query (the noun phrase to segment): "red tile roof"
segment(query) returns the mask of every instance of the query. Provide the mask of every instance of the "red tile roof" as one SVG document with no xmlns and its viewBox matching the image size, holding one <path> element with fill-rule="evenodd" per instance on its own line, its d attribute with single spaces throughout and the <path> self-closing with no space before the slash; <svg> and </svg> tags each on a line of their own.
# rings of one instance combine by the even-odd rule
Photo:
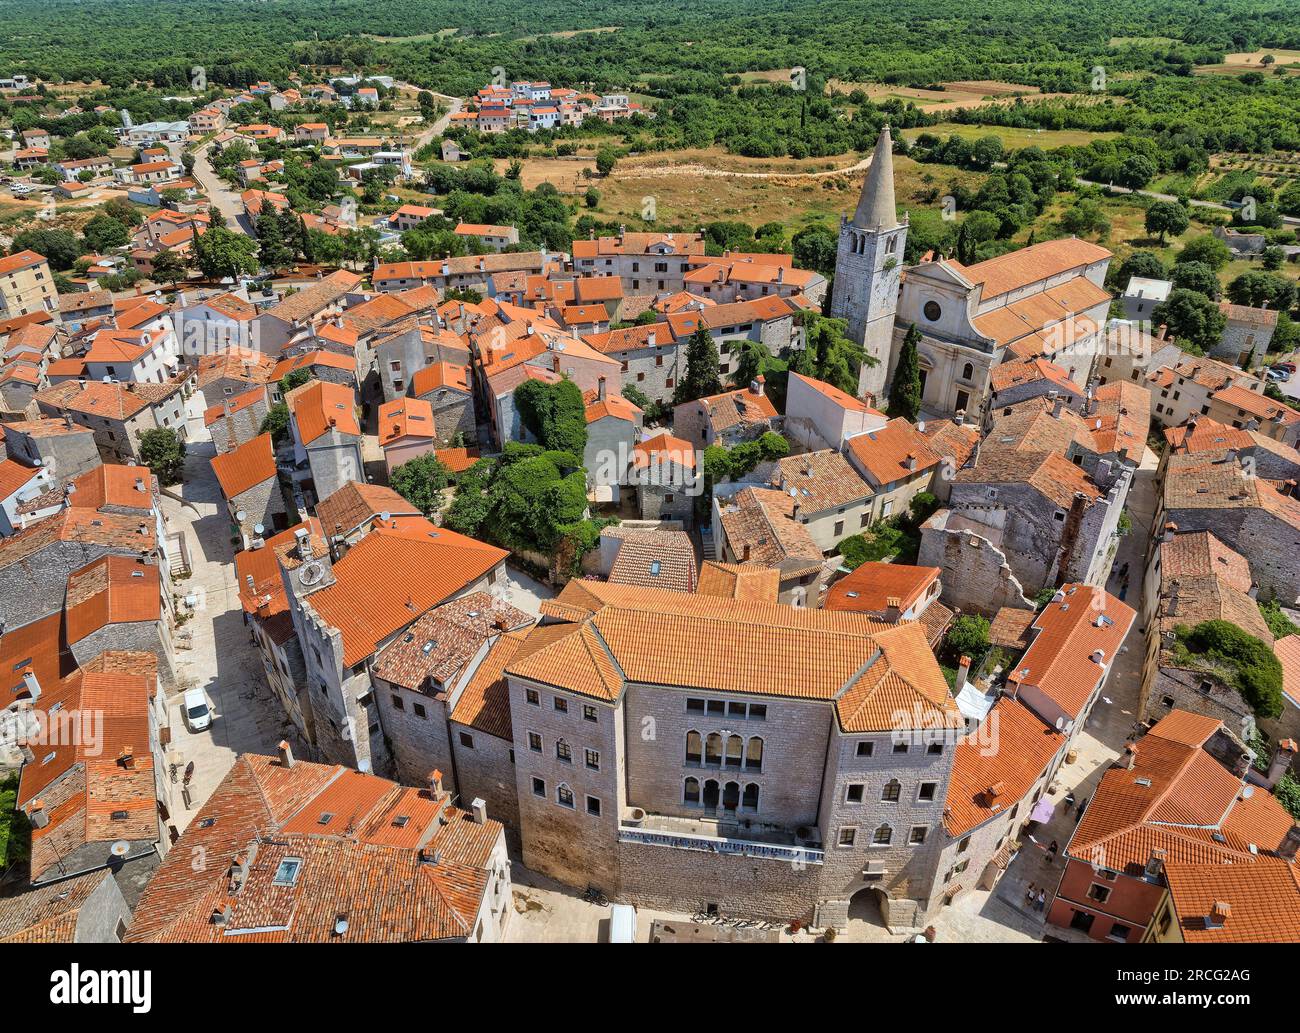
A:
<svg viewBox="0 0 1300 1033">
<path fill-rule="evenodd" d="M 290 407 L 298 427 L 299 438 L 304 445 L 311 444 L 332 429 L 346 435 L 360 436 L 361 429 L 357 419 L 355 394 L 351 388 L 326 382 L 316 381 L 298 388 L 291 394 Z"/>
<path fill-rule="evenodd" d="M 159 568 L 156 563 L 146 563 L 137 558 L 110 555 L 102 558 L 71 574 L 68 580 L 65 605 L 67 642 L 74 645 L 91 634 L 110 625 L 158 621 L 161 612 Z"/>
<path fill-rule="evenodd" d="M 211 464 L 225 498 L 229 501 L 258 485 L 277 476 L 277 471 L 271 435 L 267 433 L 259 436 L 231 451 L 213 458 Z"/>
</svg>

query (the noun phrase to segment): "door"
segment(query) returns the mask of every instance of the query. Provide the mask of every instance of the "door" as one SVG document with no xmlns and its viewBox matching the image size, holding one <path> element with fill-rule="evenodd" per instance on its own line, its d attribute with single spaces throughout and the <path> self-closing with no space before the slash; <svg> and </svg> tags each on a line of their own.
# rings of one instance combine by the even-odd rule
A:
<svg viewBox="0 0 1300 1033">
<path fill-rule="evenodd" d="M 1077 930 L 1085 932 L 1089 932 L 1095 920 L 1095 916 L 1091 913 L 1075 910 L 1070 923 L 1070 927 Z"/>
</svg>

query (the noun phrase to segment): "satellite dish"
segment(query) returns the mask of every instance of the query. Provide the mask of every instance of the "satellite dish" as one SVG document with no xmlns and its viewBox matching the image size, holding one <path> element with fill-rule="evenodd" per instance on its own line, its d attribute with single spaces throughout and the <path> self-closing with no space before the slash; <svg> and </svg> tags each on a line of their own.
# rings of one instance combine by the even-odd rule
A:
<svg viewBox="0 0 1300 1033">
<path fill-rule="evenodd" d="M 256 523 L 254 528 L 255 534 L 260 538 L 264 533 L 264 525 L 260 523 Z"/>
<path fill-rule="evenodd" d="M 242 523 L 247 517 L 247 513 L 243 510 L 239 510 L 236 514 L 236 519 Z"/>
<path fill-rule="evenodd" d="M 325 568 L 319 561 L 310 561 L 302 567 L 299 575 L 301 583 L 306 586 L 311 586 L 320 582 L 323 578 L 325 574 Z"/>
<path fill-rule="evenodd" d="M 1241 794 L 1243 799 L 1249 799 L 1253 796 L 1255 791 L 1254 786 L 1246 785 L 1243 789 Z"/>
<path fill-rule="evenodd" d="M 114 857 L 121 858 L 125 858 L 129 852 L 130 847 L 128 842 L 124 840 L 117 840 L 110 847 L 110 852 Z"/>
</svg>

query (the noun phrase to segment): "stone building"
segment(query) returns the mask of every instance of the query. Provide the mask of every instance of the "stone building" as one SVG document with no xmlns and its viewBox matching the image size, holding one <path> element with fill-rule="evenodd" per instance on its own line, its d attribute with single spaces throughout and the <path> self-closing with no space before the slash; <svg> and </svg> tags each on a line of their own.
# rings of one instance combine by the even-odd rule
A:
<svg viewBox="0 0 1300 1033">
<path fill-rule="evenodd" d="M 444 529 L 437 528 L 421 517 L 392 519 L 373 530 L 334 561 L 325 541 L 304 528 L 297 531 L 295 543 L 275 547 L 294 628 L 301 644 L 316 722 L 316 743 L 323 756 L 367 770 L 384 770 L 391 758 L 370 673 L 377 654 L 431 608 L 470 593 L 488 591 L 498 582 L 507 552 Z"/>
<path fill-rule="evenodd" d="M 636 444 L 631 454 L 631 463 L 626 475 L 627 483 L 636 488 L 641 520 L 675 520 L 688 521 L 693 519 L 695 502 L 702 492 L 702 471 L 699 467 L 697 450 L 691 442 L 663 432 Z"/>
<path fill-rule="evenodd" d="M 1169 447 L 1169 454 L 1199 455 L 1212 454 L 1221 458 L 1229 452 L 1242 461 L 1251 463 L 1257 476 L 1272 482 L 1300 481 L 1300 450 L 1268 436 L 1255 429 L 1237 428 L 1206 417 L 1193 416 L 1182 426 L 1164 430 L 1164 435 Z"/>
<path fill-rule="evenodd" d="M 524 861 L 529 868 L 576 887 L 597 886 L 618 901 L 679 911 L 704 910 L 843 926 L 855 896 L 873 898 L 891 927 L 917 926 L 942 898 L 936 877 L 943 808 L 959 715 L 919 625 L 884 626 L 862 615 L 804 609 L 627 586 L 574 581 L 542 609 L 548 621 L 530 631 L 506 666 Z"/>
<path fill-rule="evenodd" d="M 470 384 L 468 366 L 436 362 L 415 372 L 411 379 L 411 395 L 426 401 L 431 405 L 439 446 L 449 446 L 457 440 L 471 444 L 477 440 L 476 413 L 473 393 Z"/>
<path fill-rule="evenodd" d="M 595 391 L 584 392 L 584 414 L 587 430 L 587 438 L 583 459 L 590 486 L 596 493 L 598 501 L 619 501 L 619 485 L 628 483 L 627 468 L 634 460 L 633 451 L 640 439 L 644 418 L 642 410 L 621 395 L 608 393 L 606 380 L 601 379 Z"/>
<path fill-rule="evenodd" d="M 0 943 L 120 943 L 132 914 L 116 881 L 106 868 L 95 871 L 39 886 L 14 895 L 0 898 Z"/>
<path fill-rule="evenodd" d="M 240 394 L 228 397 L 207 409 L 204 415 L 204 422 L 211 437 L 218 455 L 229 452 L 251 441 L 261 433 L 269 410 L 265 388 L 255 387 Z"/>
<path fill-rule="evenodd" d="M 785 493 L 768 487 L 736 484 L 714 487 L 712 537 L 717 559 L 747 568 L 770 568 L 779 574 L 779 601 L 795 606 L 815 606 L 820 597 L 828 570 L 838 564 L 824 560 L 822 550 L 808 528 L 797 517 L 797 502 Z"/>
<path fill-rule="evenodd" d="M 514 785 L 509 762 L 491 773 L 483 761 L 478 762 L 483 775 L 489 776 L 483 788 L 460 775 L 463 760 L 472 762 L 477 743 L 473 731 L 452 729 L 451 718 L 463 695 L 496 642 L 505 635 L 531 627 L 534 618 L 482 591 L 465 595 L 431 609 L 375 655 L 371 673 L 380 718 L 400 781 L 417 779 L 419 771 L 443 770 L 445 786 L 464 800 L 488 794 L 499 801 L 502 796 L 495 783 L 504 780 Z"/>
<path fill-rule="evenodd" d="M 246 547 L 256 539 L 263 539 L 288 527 L 288 514 L 278 475 L 271 435 L 267 432 L 231 451 L 213 457 L 211 464 L 225 499 L 231 523 Z"/>
<path fill-rule="evenodd" d="M 572 246 L 572 262 L 575 273 L 582 276 L 619 276 L 628 290 L 640 293 L 652 293 L 682 290 L 687 270 L 705 255 L 705 243 L 702 233 L 627 232 L 621 226 L 617 235 L 573 241 Z"/>
<path fill-rule="evenodd" d="M 1179 533 L 1204 530 L 1213 533 L 1224 545 L 1246 558 L 1262 599 L 1276 598 L 1282 606 L 1293 606 L 1300 594 L 1300 501 L 1254 473 L 1253 464 L 1227 450 L 1221 453 L 1171 454 L 1164 462 L 1163 485 L 1153 526 L 1163 528 L 1172 522 Z"/>
<path fill-rule="evenodd" d="M 355 392 L 348 387 L 313 381 L 292 390 L 286 400 L 290 409 L 296 467 L 308 471 L 316 499 L 327 498 L 346 482 L 364 480 L 364 464 L 361 449 L 361 428 L 357 417 Z"/>
<path fill-rule="evenodd" d="M 583 339 L 586 344 L 619 363 L 623 382 L 644 394 L 649 401 L 666 405 L 671 403 L 675 387 L 684 369 L 684 357 L 681 344 L 673 335 L 671 326 L 665 322 L 609 330 L 604 332 L 584 335 Z"/>
<path fill-rule="evenodd" d="M 884 414 L 832 385 L 791 371 L 788 378 L 784 434 L 794 445 L 810 451 L 828 448 L 838 450 L 843 448 L 847 439 L 852 436 L 882 429 L 888 421 Z"/>
<path fill-rule="evenodd" d="M 840 452 L 828 449 L 785 457 L 775 462 L 767 484 L 793 499 L 792 518 L 803 524 L 818 547 L 826 554 L 836 550 L 842 540 L 868 526 L 872 515 L 873 489 L 855 470 Z"/>
<path fill-rule="evenodd" d="M 769 431 L 781 432 L 783 421 L 765 390 L 765 379 L 761 374 L 749 386 L 677 405 L 673 410 L 673 434 L 692 443 L 694 447 L 703 449 L 716 444 L 730 447 L 759 437 Z"/>
<path fill-rule="evenodd" d="M 1219 307 L 1227 319 L 1219 342 L 1210 351 L 1211 356 L 1247 370 L 1257 368 L 1263 364 L 1278 322 L 1278 310 L 1233 304 L 1225 300 L 1220 302 Z"/>
<path fill-rule="evenodd" d="M 171 429 L 183 443 L 188 437 L 185 409 L 186 376 L 161 384 L 144 384 L 82 380 L 64 382 L 37 394 L 36 401 L 43 415 L 61 419 L 66 418 L 93 431 L 97 447 L 105 461 L 123 463 L 139 460 L 140 434 L 155 429 Z"/>
</svg>

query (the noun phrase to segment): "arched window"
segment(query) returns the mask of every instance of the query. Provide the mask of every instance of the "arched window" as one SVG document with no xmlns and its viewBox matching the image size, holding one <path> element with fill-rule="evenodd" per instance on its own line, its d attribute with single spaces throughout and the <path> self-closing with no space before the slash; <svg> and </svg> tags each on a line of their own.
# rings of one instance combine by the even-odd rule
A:
<svg viewBox="0 0 1300 1033">
<path fill-rule="evenodd" d="M 963 366 L 962 379 L 970 381 L 973 377 L 973 363 L 968 362 Z"/>
<path fill-rule="evenodd" d="M 743 809 L 753 811 L 758 810 L 760 787 L 755 783 L 749 783 L 745 785 L 742 801 Z"/>
<path fill-rule="evenodd" d="M 707 809 L 712 810 L 716 809 L 719 801 L 719 785 L 717 781 L 713 779 L 709 779 L 704 782 L 703 788 L 702 799 L 703 806 Z"/>
<path fill-rule="evenodd" d="M 723 806 L 724 810 L 735 811 L 738 807 L 740 799 L 740 786 L 738 782 L 730 781 L 725 784 L 723 791 Z"/>
<path fill-rule="evenodd" d="M 745 762 L 745 769 L 756 771 L 761 770 L 762 764 L 764 743 L 762 737 L 753 737 L 748 740 Z"/>
<path fill-rule="evenodd" d="M 887 824 L 883 824 L 875 830 L 873 837 L 873 845 L 889 845 L 892 841 L 892 828 Z"/>
<path fill-rule="evenodd" d="M 717 733 L 710 733 L 707 738 L 705 744 L 705 763 L 712 765 L 721 765 L 723 744 L 722 737 Z"/>
<path fill-rule="evenodd" d="M 699 804 L 700 800 L 700 785 L 699 780 L 693 777 L 689 777 L 685 780 L 684 789 L 684 801 L 689 804 Z"/>
<path fill-rule="evenodd" d="M 744 743 L 742 737 L 738 735 L 732 735 L 727 738 L 726 757 L 726 766 L 738 768 L 742 766 L 744 747 Z"/>
<path fill-rule="evenodd" d="M 685 762 L 688 764 L 699 764 L 702 760 L 702 739 L 699 732 L 692 730 L 687 732 L 686 741 Z"/>
<path fill-rule="evenodd" d="M 900 799 L 901 793 L 901 783 L 896 779 L 891 779 L 883 786 L 881 797 L 882 801 L 887 801 L 896 802 Z"/>
</svg>

